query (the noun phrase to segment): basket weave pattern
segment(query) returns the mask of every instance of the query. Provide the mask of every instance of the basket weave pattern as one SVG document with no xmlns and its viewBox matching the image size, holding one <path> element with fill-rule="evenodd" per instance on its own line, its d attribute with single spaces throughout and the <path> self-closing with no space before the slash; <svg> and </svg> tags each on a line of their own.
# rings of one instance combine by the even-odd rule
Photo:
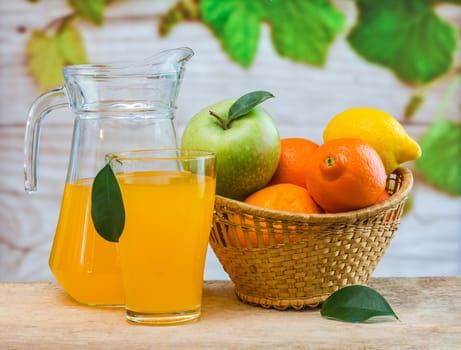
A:
<svg viewBox="0 0 461 350">
<path fill-rule="evenodd" d="M 297 214 L 260 208 L 216 195 L 214 218 L 210 238 L 210 244 L 220 262 L 234 284 L 236 294 L 242 301 L 264 307 L 271 307 L 282 310 L 289 308 L 299 309 L 318 306 L 333 292 L 347 285 L 366 284 L 385 252 L 399 224 L 405 201 L 412 186 L 412 174 L 407 168 L 400 168 L 389 177 L 387 187 L 391 197 L 385 201 L 367 208 L 340 214 Z"/>
</svg>

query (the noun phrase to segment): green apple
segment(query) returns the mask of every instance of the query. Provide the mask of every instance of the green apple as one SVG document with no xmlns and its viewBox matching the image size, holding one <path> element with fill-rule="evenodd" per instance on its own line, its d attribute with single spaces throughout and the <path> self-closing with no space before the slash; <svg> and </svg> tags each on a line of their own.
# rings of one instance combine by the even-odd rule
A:
<svg viewBox="0 0 461 350">
<path fill-rule="evenodd" d="M 267 92 L 257 91 L 244 95 L 239 99 L 225 100 L 205 108 L 192 117 L 186 126 L 182 136 L 181 145 L 185 148 L 195 148 L 213 151 L 216 155 L 216 171 L 217 181 L 216 194 L 238 200 L 242 200 L 250 194 L 263 187 L 269 182 L 277 167 L 280 156 L 280 136 L 276 125 L 273 119 L 264 109 L 257 105 L 273 95 Z"/>
</svg>

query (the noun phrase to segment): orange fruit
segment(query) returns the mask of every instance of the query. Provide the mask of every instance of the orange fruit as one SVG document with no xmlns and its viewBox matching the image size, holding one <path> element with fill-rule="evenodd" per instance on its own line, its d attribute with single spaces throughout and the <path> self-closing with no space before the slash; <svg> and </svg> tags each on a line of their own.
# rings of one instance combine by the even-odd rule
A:
<svg viewBox="0 0 461 350">
<path fill-rule="evenodd" d="M 326 212 L 333 213 L 348 211 L 363 208 L 376 203 L 381 200 L 386 186 L 386 171 L 378 153 L 367 142 L 354 138 L 340 138 L 325 142 L 309 158 L 308 166 L 309 171 L 306 177 L 306 185 L 313 198 Z"/>
<path fill-rule="evenodd" d="M 245 203 L 265 208 L 290 212 L 301 213 L 322 213 L 323 211 L 314 201 L 306 188 L 292 184 L 279 184 L 269 186 L 257 191 L 246 198 Z M 251 217 L 243 219 L 251 245 L 254 248 L 258 247 L 258 242 L 255 223 Z M 262 238 L 265 246 L 270 245 L 270 239 L 266 229 L 265 223 L 260 223 L 259 228 L 263 233 Z M 236 232 L 238 237 L 239 242 L 242 247 L 247 247 L 247 242 L 244 234 L 241 228 L 237 228 Z M 277 243 L 283 243 L 283 228 L 274 226 L 275 231 L 280 230 L 280 233 L 276 233 L 274 237 Z M 239 223 L 241 222 L 239 217 L 235 217 L 235 221 Z M 290 237 L 290 240 L 294 241 L 296 237 Z M 231 244 L 235 245 L 231 238 Z"/>
<path fill-rule="evenodd" d="M 387 191 L 386 189 L 385 189 L 378 198 L 376 202 L 377 203 L 383 202 L 384 201 L 390 198 L 390 196 Z"/>
<path fill-rule="evenodd" d="M 308 156 L 320 146 L 316 143 L 304 138 L 285 138 L 281 140 L 281 154 L 278 166 L 269 184 L 273 185 L 283 183 L 289 183 L 304 187 L 306 186 L 305 183 L 306 172 L 308 171 L 307 164 Z"/>
<path fill-rule="evenodd" d="M 315 202 L 310 195 L 308 190 L 304 187 L 288 183 L 279 184 L 268 186 L 253 193 L 245 199 L 245 203 L 270 209 L 292 212 L 303 213 L 318 213 L 322 212 L 318 205 Z"/>
</svg>

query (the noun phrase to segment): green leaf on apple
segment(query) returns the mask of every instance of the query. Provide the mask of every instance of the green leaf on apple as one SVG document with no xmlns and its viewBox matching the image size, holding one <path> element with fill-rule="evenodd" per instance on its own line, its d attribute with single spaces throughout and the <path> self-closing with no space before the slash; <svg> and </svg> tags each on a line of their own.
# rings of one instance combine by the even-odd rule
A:
<svg viewBox="0 0 461 350">
<path fill-rule="evenodd" d="M 391 69 L 402 81 L 422 84 L 427 83 L 448 72 L 454 61 L 457 44 L 459 40 L 456 28 L 440 17 L 435 11 L 435 7 L 439 2 L 435 1 L 405 0 L 407 1 L 396 0 L 378 1 L 360 0 L 356 2 L 359 14 L 357 22 L 348 35 L 347 39 L 354 50 L 365 59 L 369 61 Z"/>
<path fill-rule="evenodd" d="M 229 109 L 228 118 L 229 122 L 242 116 L 247 114 L 249 112 L 255 107 L 266 100 L 275 96 L 271 93 L 266 91 L 253 91 L 242 96 L 238 99 L 235 102 Z"/>
</svg>

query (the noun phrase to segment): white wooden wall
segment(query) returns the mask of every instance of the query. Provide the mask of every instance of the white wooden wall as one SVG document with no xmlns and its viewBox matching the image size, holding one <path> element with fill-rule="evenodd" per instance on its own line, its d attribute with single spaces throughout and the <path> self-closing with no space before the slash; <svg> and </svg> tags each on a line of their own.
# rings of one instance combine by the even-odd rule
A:
<svg viewBox="0 0 461 350">
<path fill-rule="evenodd" d="M 190 117 L 200 109 L 219 100 L 234 97 L 255 89 L 263 89 L 273 92 L 277 98 L 265 102 L 265 106 L 278 123 L 282 137 L 306 137 L 321 143 L 321 132 L 328 119 L 344 109 L 355 106 L 369 106 L 386 110 L 397 117 L 401 116 L 405 104 L 415 89 L 399 82 L 389 71 L 361 60 L 349 47 L 342 34 L 331 48 L 327 65 L 321 69 L 293 63 L 276 55 L 270 43 L 268 28 L 264 28 L 257 57 L 252 68 L 245 70 L 231 62 L 221 49 L 218 42 L 206 27 L 198 23 L 184 23 L 175 28 L 168 38 L 160 38 L 157 34 L 155 14 L 166 10 L 173 1 L 149 0 L 125 1 L 107 10 L 104 27 L 96 27 L 83 21 L 78 24 L 83 34 L 89 58 L 92 62 L 139 60 L 163 49 L 182 46 L 190 46 L 196 53 L 188 65 L 178 102 L 177 123 L 179 135 Z M 23 192 L 23 135 L 28 108 L 38 93 L 36 86 L 27 71 L 24 47 L 32 29 L 42 28 L 53 19 L 67 13 L 69 9 L 63 0 L 41 0 L 36 5 L 23 0 L 0 1 L 0 155 L 0 280 L 32 281 L 53 279 L 47 263 L 55 228 L 66 172 L 72 129 L 72 115 L 62 110 L 49 115 L 42 133 L 40 164 L 40 188 L 38 194 L 28 195 Z M 394 240 L 376 271 L 374 276 L 460 275 L 461 227 L 461 200 L 438 192 L 416 179 L 414 191 L 414 208 L 403 220 Z M 426 129 L 434 115 L 447 84 L 443 81 L 434 85 L 413 124 L 405 126 L 413 137 L 419 138 Z M 210 250 L 205 275 L 206 279 L 223 279 L 228 278 Z M 440 9 L 444 17 L 461 28 L 461 7 L 446 6 Z M 353 1 L 337 0 L 336 5 L 347 13 L 350 25 L 356 16 Z M 457 119 L 461 119 L 459 107 L 461 100 L 459 94 L 450 105 L 448 112 Z"/>
</svg>

